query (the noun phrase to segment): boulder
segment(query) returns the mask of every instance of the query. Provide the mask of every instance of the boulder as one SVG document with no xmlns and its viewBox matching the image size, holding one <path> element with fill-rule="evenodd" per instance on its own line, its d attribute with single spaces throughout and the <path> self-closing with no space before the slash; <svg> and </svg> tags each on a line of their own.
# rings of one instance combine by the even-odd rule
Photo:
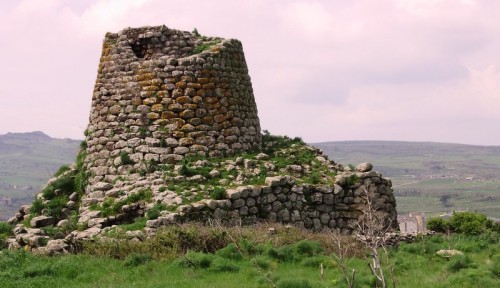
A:
<svg viewBox="0 0 500 288">
<path fill-rule="evenodd" d="M 39 227 L 43 227 L 55 224 L 55 218 L 48 216 L 38 216 L 33 218 L 32 218 L 30 222 L 31 227 L 35 227 L 35 228 Z"/>
<path fill-rule="evenodd" d="M 357 165 L 355 169 L 356 171 L 361 172 L 368 172 L 372 170 L 373 169 L 373 165 L 370 163 L 362 163 L 358 165 Z"/>
<path fill-rule="evenodd" d="M 63 254 L 67 254 L 69 251 L 70 246 L 62 239 L 56 239 L 54 240 L 50 240 L 48 241 L 46 246 L 44 252 L 49 255 Z"/>
<path fill-rule="evenodd" d="M 461 251 L 453 249 L 442 249 L 438 251 L 437 250 L 436 255 L 448 258 L 454 256 L 459 255 L 463 255 L 465 254 Z"/>
</svg>

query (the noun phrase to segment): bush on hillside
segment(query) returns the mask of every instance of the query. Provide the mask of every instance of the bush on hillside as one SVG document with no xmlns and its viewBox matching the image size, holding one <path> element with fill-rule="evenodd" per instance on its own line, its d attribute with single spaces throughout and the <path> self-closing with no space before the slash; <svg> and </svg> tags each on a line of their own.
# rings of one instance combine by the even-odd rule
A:
<svg viewBox="0 0 500 288">
<path fill-rule="evenodd" d="M 467 235 L 479 235 L 486 232 L 497 230 L 495 225 L 492 220 L 488 219 L 485 215 L 475 212 L 455 212 L 448 221 L 441 218 L 431 218 L 428 220 L 427 227 L 430 230 L 438 232 L 446 232 L 461 233 Z"/>
</svg>

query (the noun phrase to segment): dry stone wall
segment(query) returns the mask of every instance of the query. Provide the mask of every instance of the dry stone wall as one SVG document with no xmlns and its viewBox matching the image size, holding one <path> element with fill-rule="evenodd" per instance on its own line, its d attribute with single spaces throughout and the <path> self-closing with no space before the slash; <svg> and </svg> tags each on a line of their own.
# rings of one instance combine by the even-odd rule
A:
<svg viewBox="0 0 500 288">
<path fill-rule="evenodd" d="M 241 43 L 237 40 L 206 37 L 161 26 L 155 27 L 128 28 L 116 33 L 108 33 L 105 37 L 95 85 L 86 139 L 87 145 L 86 165 L 91 174 L 89 189 L 94 190 L 95 186 L 113 182 L 118 176 L 125 177 L 133 172 L 146 170 L 149 163 L 176 163 L 186 155 L 200 154 L 212 157 L 260 147 L 261 143 L 260 125 L 250 79 Z"/>
<path fill-rule="evenodd" d="M 392 192 L 390 180 L 384 179 L 381 174 L 375 171 L 366 171 L 360 166 L 360 171 L 347 172 L 339 175 L 334 185 L 321 185 L 297 184 L 292 177 L 284 176 L 266 177 L 266 185 L 260 186 L 242 186 L 228 191 L 227 199 L 221 200 L 204 200 L 194 204 L 181 206 L 178 213 L 167 213 L 155 220 L 148 221 L 147 226 L 151 228 L 187 221 L 218 221 L 231 224 L 253 224 L 264 221 L 287 223 L 300 227 L 317 231 L 332 229 L 337 229 L 345 234 L 349 234 L 356 230 L 359 217 L 366 211 L 366 198 L 370 197 L 374 210 L 386 213 L 387 225 L 397 228 L 396 202 Z M 347 179 L 355 175 L 356 183 L 348 183 Z"/>
</svg>

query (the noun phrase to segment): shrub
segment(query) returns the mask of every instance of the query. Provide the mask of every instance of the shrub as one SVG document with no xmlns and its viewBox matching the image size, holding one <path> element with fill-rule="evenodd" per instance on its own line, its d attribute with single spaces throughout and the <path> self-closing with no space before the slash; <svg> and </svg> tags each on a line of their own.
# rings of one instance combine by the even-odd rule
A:
<svg viewBox="0 0 500 288">
<path fill-rule="evenodd" d="M 244 258 L 243 257 L 238 249 L 238 247 L 233 243 L 230 244 L 224 248 L 220 249 L 221 250 L 216 251 L 216 255 L 226 259 L 237 260 L 241 260 Z"/>
<path fill-rule="evenodd" d="M 286 279 L 281 279 L 277 281 L 276 286 L 278 288 L 309 288 L 313 287 L 309 280 L 301 278 L 288 278 Z"/>
<path fill-rule="evenodd" d="M 209 269 L 212 271 L 219 272 L 238 272 L 240 269 L 240 267 L 232 263 L 227 259 L 219 258 L 215 258 L 212 262 Z"/>
<path fill-rule="evenodd" d="M 54 276 L 55 272 L 50 263 L 34 263 L 25 268 L 22 273 L 24 277 L 30 277 L 49 276 Z"/>
<path fill-rule="evenodd" d="M 65 176 L 59 177 L 55 182 L 51 184 L 54 188 L 56 190 L 61 190 L 63 193 L 68 195 L 75 191 L 75 185 L 74 176 L 66 175 Z"/>
<path fill-rule="evenodd" d="M 355 174 L 350 175 L 347 179 L 347 184 L 349 185 L 353 185 L 359 182 L 360 180 L 360 178 Z"/>
<path fill-rule="evenodd" d="M 162 211 L 166 209 L 165 205 L 157 203 L 156 203 L 153 207 L 146 212 L 146 218 L 149 220 L 157 219 L 161 214 L 161 210 Z"/>
<path fill-rule="evenodd" d="M 226 189 L 225 189 L 221 187 L 215 187 L 213 192 L 210 193 L 210 197 L 213 199 L 217 200 L 221 200 L 227 198 L 227 194 Z"/>
<path fill-rule="evenodd" d="M 121 151 L 119 155 L 120 155 L 120 158 L 122 165 L 130 165 L 135 164 L 135 163 L 125 151 Z"/>
<path fill-rule="evenodd" d="M 313 241 L 302 240 L 294 244 L 297 254 L 305 256 L 311 256 L 319 254 L 323 252 L 323 250 L 319 242 Z"/>
<path fill-rule="evenodd" d="M 70 170 L 70 167 L 67 165 L 62 165 L 57 171 L 54 175 L 54 177 L 57 177 Z"/>
<path fill-rule="evenodd" d="M 259 257 L 256 257 L 251 260 L 252 264 L 257 266 L 259 268 L 264 270 L 268 270 L 271 266 L 271 264 L 272 264 L 270 260 L 262 256 L 257 256 Z"/>
<path fill-rule="evenodd" d="M 450 232 L 461 233 L 467 235 L 479 235 L 489 231 L 495 231 L 495 224 L 484 215 L 479 213 L 473 212 L 454 212 L 450 219 L 446 220 L 439 218 L 430 218 L 427 225 L 428 229 L 438 232 L 446 232 L 449 230 Z"/>
<path fill-rule="evenodd" d="M 12 228 L 13 230 L 14 226 L 9 224 L 5 222 L 0 222 L 0 250 L 2 249 L 5 244 L 4 240 L 9 236 L 13 235 Z"/>
<path fill-rule="evenodd" d="M 439 217 L 431 217 L 427 222 L 427 229 L 437 232 L 441 232 L 446 233 L 449 228 L 449 222 Z"/>
<path fill-rule="evenodd" d="M 488 220 L 485 215 L 473 212 L 455 212 L 450 219 L 450 225 L 453 231 L 466 234 L 467 235 L 478 235 L 484 230 L 491 226 L 491 220 Z"/>
<path fill-rule="evenodd" d="M 316 184 L 320 183 L 321 179 L 321 178 L 320 174 L 316 171 L 313 172 L 309 175 L 308 182 L 312 184 Z"/>
<path fill-rule="evenodd" d="M 86 141 L 85 140 L 80 143 L 80 148 L 84 150 L 85 149 L 87 149 L 88 145 Z"/>
<path fill-rule="evenodd" d="M 301 261 L 301 265 L 308 267 L 319 268 L 321 264 L 326 268 L 333 268 L 335 265 L 333 261 L 327 257 L 325 256 L 314 256 L 312 257 L 308 257 Z"/>
<path fill-rule="evenodd" d="M 262 245 L 258 245 L 244 238 L 241 238 L 239 241 L 239 246 L 243 253 L 244 253 L 251 256 L 264 253 L 265 249 L 266 248 Z"/>
<path fill-rule="evenodd" d="M 35 199 L 32 203 L 30 210 L 30 213 L 34 215 L 40 215 L 42 210 L 43 210 L 43 205 L 44 207 L 42 200 L 38 198 L 35 198 Z"/>
<path fill-rule="evenodd" d="M 51 185 L 49 185 L 42 190 L 42 194 L 44 198 L 44 199 L 48 200 L 52 199 L 56 196 L 55 192 L 55 188 Z"/>
<path fill-rule="evenodd" d="M 492 263 L 489 269 L 495 276 L 500 277 L 500 255 L 497 255 L 492 258 Z"/>
<path fill-rule="evenodd" d="M 182 267 L 199 268 L 203 268 L 204 269 L 209 268 L 215 258 L 215 256 L 211 254 L 209 254 L 198 252 L 188 252 L 185 256 L 177 261 L 178 262 L 176 263 Z"/>
<path fill-rule="evenodd" d="M 61 217 L 61 212 L 63 208 L 65 208 L 66 204 L 68 201 L 68 197 L 64 195 L 60 196 L 58 196 L 51 200 L 47 202 L 48 203 L 43 206 L 47 209 L 47 215 L 60 219 Z"/>
<path fill-rule="evenodd" d="M 126 257 L 125 259 L 124 266 L 131 267 L 136 267 L 140 265 L 144 264 L 152 260 L 152 258 L 150 254 L 146 253 L 144 254 L 132 254 Z"/>
<path fill-rule="evenodd" d="M 195 171 L 192 169 L 188 167 L 186 163 L 183 163 L 179 171 L 179 175 L 180 175 L 184 176 L 189 177 L 196 175 Z"/>
<path fill-rule="evenodd" d="M 84 160 L 86 156 L 86 152 L 82 149 L 77 156 L 76 162 L 77 170 L 74 181 L 75 187 L 76 192 L 80 193 L 84 193 L 88 180 L 89 174 L 85 169 L 84 164 Z"/>
<path fill-rule="evenodd" d="M 450 261 L 447 266 L 447 269 L 452 272 L 456 272 L 462 269 L 467 268 L 471 268 L 475 266 L 469 256 L 465 255 L 458 255 L 453 257 Z"/>
<path fill-rule="evenodd" d="M 5 235 L 12 235 L 12 230 L 14 227 L 14 226 L 5 222 L 1 222 L 0 220 L 0 235 L 4 234 Z"/>
</svg>

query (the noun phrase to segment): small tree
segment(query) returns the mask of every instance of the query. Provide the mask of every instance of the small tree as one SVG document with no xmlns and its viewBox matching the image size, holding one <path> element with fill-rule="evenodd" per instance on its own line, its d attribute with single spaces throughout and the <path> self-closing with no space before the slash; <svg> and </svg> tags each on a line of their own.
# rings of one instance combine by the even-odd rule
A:
<svg viewBox="0 0 500 288">
<path fill-rule="evenodd" d="M 339 230 L 330 234 L 333 241 L 337 249 L 336 253 L 333 253 L 333 257 L 335 261 L 340 268 L 349 288 L 353 288 L 354 286 L 355 274 L 356 270 L 349 267 L 349 259 L 350 261 L 349 252 L 349 247 L 343 240 L 342 236 Z"/>
<path fill-rule="evenodd" d="M 388 217 L 386 212 L 377 210 L 373 204 L 373 195 L 365 187 L 363 197 L 365 200 L 365 205 L 362 211 L 362 214 L 358 220 L 356 227 L 359 240 L 366 245 L 372 259 L 372 263 L 367 263 L 373 275 L 376 279 L 376 288 L 380 284 L 382 288 L 387 288 L 387 285 L 378 249 L 380 248 L 384 251 L 385 259 L 389 267 L 390 271 L 392 286 L 396 287 L 395 282 L 393 265 L 390 260 L 387 249 L 387 233 L 392 231 L 392 218 Z"/>
</svg>

